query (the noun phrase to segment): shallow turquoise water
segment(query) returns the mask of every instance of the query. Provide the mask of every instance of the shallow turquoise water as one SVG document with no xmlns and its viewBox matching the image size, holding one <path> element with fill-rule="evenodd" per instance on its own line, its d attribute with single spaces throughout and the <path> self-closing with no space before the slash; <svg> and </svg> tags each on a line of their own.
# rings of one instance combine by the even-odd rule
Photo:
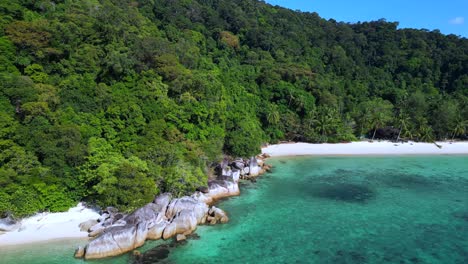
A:
<svg viewBox="0 0 468 264">
<path fill-rule="evenodd" d="M 231 221 L 224 225 L 198 227 L 197 232 L 202 239 L 193 240 L 172 250 L 168 258 L 160 263 L 468 263 L 468 156 L 413 156 L 383 157 L 308 157 L 280 158 L 268 160 L 275 165 L 273 173 L 265 175 L 255 183 L 243 183 L 242 195 L 222 202 L 218 206 L 228 211 Z M 78 241 L 67 241 L 40 247 L 36 245 L 17 250 L 10 248 L 0 249 L 0 263 L 85 263 L 79 260 L 74 260 L 71 256 Z M 128 263 L 128 256 L 86 263 Z"/>
</svg>

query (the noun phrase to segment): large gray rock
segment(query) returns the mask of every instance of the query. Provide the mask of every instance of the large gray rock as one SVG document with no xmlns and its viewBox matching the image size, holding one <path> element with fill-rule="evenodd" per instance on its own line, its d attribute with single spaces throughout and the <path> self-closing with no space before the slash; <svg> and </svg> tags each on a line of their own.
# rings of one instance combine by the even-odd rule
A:
<svg viewBox="0 0 468 264">
<path fill-rule="evenodd" d="M 146 239 L 148 231 L 146 223 L 143 222 L 136 225 L 131 225 L 120 227 L 110 227 L 100 236 L 93 240 L 86 246 L 84 256 L 85 259 L 96 259 L 120 255 L 143 245 Z"/>
<path fill-rule="evenodd" d="M 165 221 L 164 221 L 154 225 L 148 229 L 147 238 L 147 239 L 152 240 L 157 240 L 161 238 L 162 238 L 163 232 L 166 227 L 167 227 L 168 223 Z"/>
<path fill-rule="evenodd" d="M 229 168 L 225 168 L 227 169 L 222 169 L 221 174 L 220 176 L 223 177 L 232 177 L 232 170 Z"/>
<path fill-rule="evenodd" d="M 171 219 L 177 216 L 177 217 L 181 217 L 177 214 L 184 210 L 189 210 L 193 212 L 196 219 L 197 223 L 201 223 L 203 220 L 209 209 L 206 203 L 198 201 L 192 197 L 185 197 L 173 199 L 168 206 L 166 211 L 166 215 L 167 219 Z"/>
<path fill-rule="evenodd" d="M 232 169 L 234 170 L 229 170 L 224 173 L 223 174 L 223 175 L 217 177 L 218 180 L 224 180 L 231 181 L 236 183 L 239 181 L 240 177 L 240 170 L 236 169 Z"/>
<path fill-rule="evenodd" d="M 235 182 L 227 180 L 214 180 L 216 181 L 211 181 L 208 183 L 209 187 L 209 193 L 206 195 L 214 199 L 220 199 L 226 197 L 239 195 L 240 193 L 238 184 Z"/>
<path fill-rule="evenodd" d="M 163 193 L 163 194 L 156 196 L 153 202 L 155 204 L 157 204 L 161 206 L 161 208 L 165 210 L 165 209 L 172 199 L 172 197 L 171 193 Z"/>
<path fill-rule="evenodd" d="M 155 223 L 159 222 L 164 219 L 165 215 L 165 211 L 166 205 L 162 204 L 149 203 L 144 206 L 138 209 L 132 213 L 128 215 L 123 219 L 127 224 L 134 225 L 142 222 Z"/>
<path fill-rule="evenodd" d="M 223 159 L 218 165 L 217 167 L 216 165 L 215 171 L 217 176 L 221 176 L 227 172 L 229 168 L 229 162 L 227 158 Z"/>
<path fill-rule="evenodd" d="M 177 217 L 173 218 L 170 224 L 168 224 L 163 233 L 163 239 L 167 239 L 174 236 L 178 234 L 183 234 L 187 235 L 191 233 L 196 229 L 198 221 L 195 211 L 188 209 L 183 209 L 182 211 L 178 212 Z"/>
<path fill-rule="evenodd" d="M 198 191 L 191 195 L 191 197 L 199 201 L 200 202 L 207 204 L 211 204 L 213 202 L 213 198 L 204 194 L 205 193 L 199 192 Z M 207 195 L 209 192 L 209 190 L 207 186 Z"/>
<path fill-rule="evenodd" d="M 187 239 L 185 235 L 181 234 L 178 234 L 176 237 L 176 241 L 178 242 L 183 241 Z"/>
</svg>

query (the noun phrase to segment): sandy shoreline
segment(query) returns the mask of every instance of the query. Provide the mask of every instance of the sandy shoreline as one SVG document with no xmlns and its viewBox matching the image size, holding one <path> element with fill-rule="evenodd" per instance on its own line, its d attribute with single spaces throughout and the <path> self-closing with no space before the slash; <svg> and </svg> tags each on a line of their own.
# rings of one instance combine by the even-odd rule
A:
<svg viewBox="0 0 468 264">
<path fill-rule="evenodd" d="M 468 154 L 468 142 L 436 142 L 441 148 L 432 143 L 416 143 L 412 142 L 404 143 L 396 143 L 384 141 L 382 142 L 358 142 L 334 144 L 287 143 L 268 146 L 262 149 L 262 153 L 266 153 L 273 157 L 311 155 L 420 155 L 433 155 Z M 79 224 L 91 219 L 98 219 L 99 215 L 96 211 L 86 208 L 81 204 L 79 204 L 67 212 L 59 213 L 41 213 L 21 221 L 21 227 L 17 230 L 0 234 L 0 247 L 45 242 L 50 240 L 65 239 L 86 238 L 89 233 L 80 231 Z"/>
<path fill-rule="evenodd" d="M 40 213 L 28 218 L 21 220 L 21 227 L 14 231 L 4 233 L 0 235 L 0 247 L 41 242 L 59 239 L 86 238 L 89 233 L 80 231 L 79 224 L 90 219 L 98 219 L 99 215 L 96 211 L 86 208 L 82 204 L 78 204 L 76 207 L 71 208 L 68 212 L 54 213 Z"/>
<path fill-rule="evenodd" d="M 333 144 L 321 144 L 299 143 L 288 143 L 272 145 L 262 148 L 262 153 L 266 153 L 273 157 L 311 155 L 396 155 L 439 155 L 462 154 L 468 154 L 468 142 L 435 142 L 442 148 L 440 148 L 433 143 L 417 143 L 413 142 L 401 143 L 395 143 L 386 141 L 376 142 L 357 142 Z"/>
</svg>

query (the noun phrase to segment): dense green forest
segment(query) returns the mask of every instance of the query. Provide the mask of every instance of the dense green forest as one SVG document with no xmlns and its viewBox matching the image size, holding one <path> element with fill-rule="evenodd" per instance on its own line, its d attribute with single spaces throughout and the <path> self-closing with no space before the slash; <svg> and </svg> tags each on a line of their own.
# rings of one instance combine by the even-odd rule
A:
<svg viewBox="0 0 468 264">
<path fill-rule="evenodd" d="M 112 204 L 126 211 L 147 202 L 158 192 L 169 191 L 179 196 L 206 184 L 210 165 L 226 154 L 245 157 L 258 153 L 262 143 L 283 140 L 298 140 L 312 142 L 336 142 L 351 141 L 372 133 L 375 129 L 390 126 L 400 129 L 402 138 L 420 141 L 466 137 L 468 114 L 468 40 L 454 35 L 444 35 L 437 31 L 398 29 L 398 23 L 383 20 L 351 24 L 322 19 L 317 13 L 305 13 L 272 6 L 257 0 L 54 0 L 8 0 L 0 3 L 0 214 L 28 215 L 39 210 L 61 211 L 83 200 L 103 206 Z"/>
</svg>

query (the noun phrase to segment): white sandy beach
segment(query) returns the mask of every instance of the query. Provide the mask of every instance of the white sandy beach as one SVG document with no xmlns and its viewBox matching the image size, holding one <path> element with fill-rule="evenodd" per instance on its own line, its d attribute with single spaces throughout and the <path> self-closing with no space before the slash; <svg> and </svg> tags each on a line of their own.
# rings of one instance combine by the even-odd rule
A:
<svg viewBox="0 0 468 264">
<path fill-rule="evenodd" d="M 87 237 L 88 233 L 80 231 L 79 224 L 90 219 L 98 219 L 99 215 L 96 211 L 86 208 L 82 204 L 78 204 L 76 207 L 71 208 L 68 212 L 56 213 L 41 213 L 21 221 L 21 227 L 17 230 L 0 235 L 0 246 L 15 245 L 39 242 L 56 239 L 71 238 L 76 238 Z"/>
<path fill-rule="evenodd" d="M 363 142 L 357 142 L 333 144 L 321 144 L 299 143 L 288 143 L 273 145 L 263 148 L 262 147 L 262 152 L 268 154 L 273 157 L 284 156 L 317 155 L 414 155 L 418 154 L 431 155 L 462 154 L 468 154 L 468 142 L 436 142 L 441 148 L 432 143 L 417 143 L 413 142 L 401 143 L 395 143 L 386 141 Z"/>
</svg>

